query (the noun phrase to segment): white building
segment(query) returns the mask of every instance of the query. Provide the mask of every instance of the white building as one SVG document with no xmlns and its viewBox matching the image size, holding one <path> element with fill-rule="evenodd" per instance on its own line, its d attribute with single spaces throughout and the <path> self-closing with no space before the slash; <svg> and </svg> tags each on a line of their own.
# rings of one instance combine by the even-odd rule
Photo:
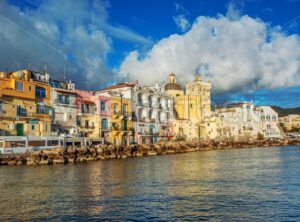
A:
<svg viewBox="0 0 300 222">
<path fill-rule="evenodd" d="M 255 108 L 256 110 L 255 109 L 256 114 L 260 117 L 260 130 L 264 137 L 268 139 L 273 138 L 281 138 L 285 135 L 282 134 L 284 134 L 279 125 L 279 121 L 277 112 L 273 110 L 270 106 L 260 106 Z"/>
<path fill-rule="evenodd" d="M 62 82 L 54 80 L 50 80 L 51 88 L 51 104 L 53 108 L 52 125 L 52 130 L 55 134 L 59 133 L 68 134 L 76 134 L 77 130 L 76 128 L 77 112 L 76 98 L 75 85 L 73 82 Z"/>
<path fill-rule="evenodd" d="M 230 104 L 220 108 L 216 109 L 215 113 L 219 119 L 219 123 L 217 127 L 218 134 L 220 139 L 230 139 L 239 140 L 252 138 L 256 139 L 259 133 L 263 135 L 266 139 L 275 138 L 282 138 L 282 136 L 278 122 L 278 115 L 271 107 L 267 106 L 254 107 L 253 103 L 247 102 L 240 103 Z"/>
</svg>

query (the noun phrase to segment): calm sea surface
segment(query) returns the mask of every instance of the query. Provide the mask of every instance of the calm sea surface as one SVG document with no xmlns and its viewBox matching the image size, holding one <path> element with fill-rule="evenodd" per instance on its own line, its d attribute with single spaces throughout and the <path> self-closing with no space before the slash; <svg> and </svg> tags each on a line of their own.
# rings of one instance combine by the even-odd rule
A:
<svg viewBox="0 0 300 222">
<path fill-rule="evenodd" d="M 87 221 L 91 220 L 132 221 L 197 221 L 201 220 L 218 221 L 300 221 L 300 147 L 285 147 L 283 148 L 263 148 L 217 151 L 194 152 L 186 154 L 117 160 L 90 162 L 84 164 L 31 167 L 0 167 L 0 221 L 12 220 L 17 221 L 23 220 L 34 221 L 46 220 L 51 221 Z"/>
</svg>

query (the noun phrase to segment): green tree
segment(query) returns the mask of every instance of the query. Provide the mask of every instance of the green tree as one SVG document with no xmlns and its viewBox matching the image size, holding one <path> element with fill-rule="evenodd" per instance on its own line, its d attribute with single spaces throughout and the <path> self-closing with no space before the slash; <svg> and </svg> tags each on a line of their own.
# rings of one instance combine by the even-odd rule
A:
<svg viewBox="0 0 300 222">
<path fill-rule="evenodd" d="M 259 132 L 257 135 L 257 140 L 264 140 L 264 135 L 263 134 Z"/>
</svg>

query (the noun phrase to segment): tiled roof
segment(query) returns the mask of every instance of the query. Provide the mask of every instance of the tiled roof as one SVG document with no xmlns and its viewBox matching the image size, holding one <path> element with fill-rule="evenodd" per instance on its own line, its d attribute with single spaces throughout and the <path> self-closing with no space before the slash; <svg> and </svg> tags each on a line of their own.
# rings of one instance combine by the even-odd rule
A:
<svg viewBox="0 0 300 222">
<path fill-rule="evenodd" d="M 108 90 L 121 88 L 128 87 L 133 87 L 136 85 L 133 83 L 118 83 L 120 84 L 113 85 L 103 89 L 97 90 L 96 89 L 96 93 L 98 91 L 104 91 Z"/>
<path fill-rule="evenodd" d="M 61 92 L 72 94 L 78 94 L 74 91 L 68 90 L 59 88 L 55 88 L 56 91 Z"/>
</svg>

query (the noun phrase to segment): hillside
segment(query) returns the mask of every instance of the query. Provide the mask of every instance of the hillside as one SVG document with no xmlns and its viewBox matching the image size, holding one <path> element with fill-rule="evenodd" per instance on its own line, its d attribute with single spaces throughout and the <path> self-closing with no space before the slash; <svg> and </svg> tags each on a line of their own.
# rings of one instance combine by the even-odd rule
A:
<svg viewBox="0 0 300 222">
<path fill-rule="evenodd" d="M 279 117 L 280 117 L 292 114 L 299 114 L 300 116 L 300 107 L 292 108 L 284 108 L 277 106 L 272 106 L 273 109 L 278 113 Z"/>
</svg>

